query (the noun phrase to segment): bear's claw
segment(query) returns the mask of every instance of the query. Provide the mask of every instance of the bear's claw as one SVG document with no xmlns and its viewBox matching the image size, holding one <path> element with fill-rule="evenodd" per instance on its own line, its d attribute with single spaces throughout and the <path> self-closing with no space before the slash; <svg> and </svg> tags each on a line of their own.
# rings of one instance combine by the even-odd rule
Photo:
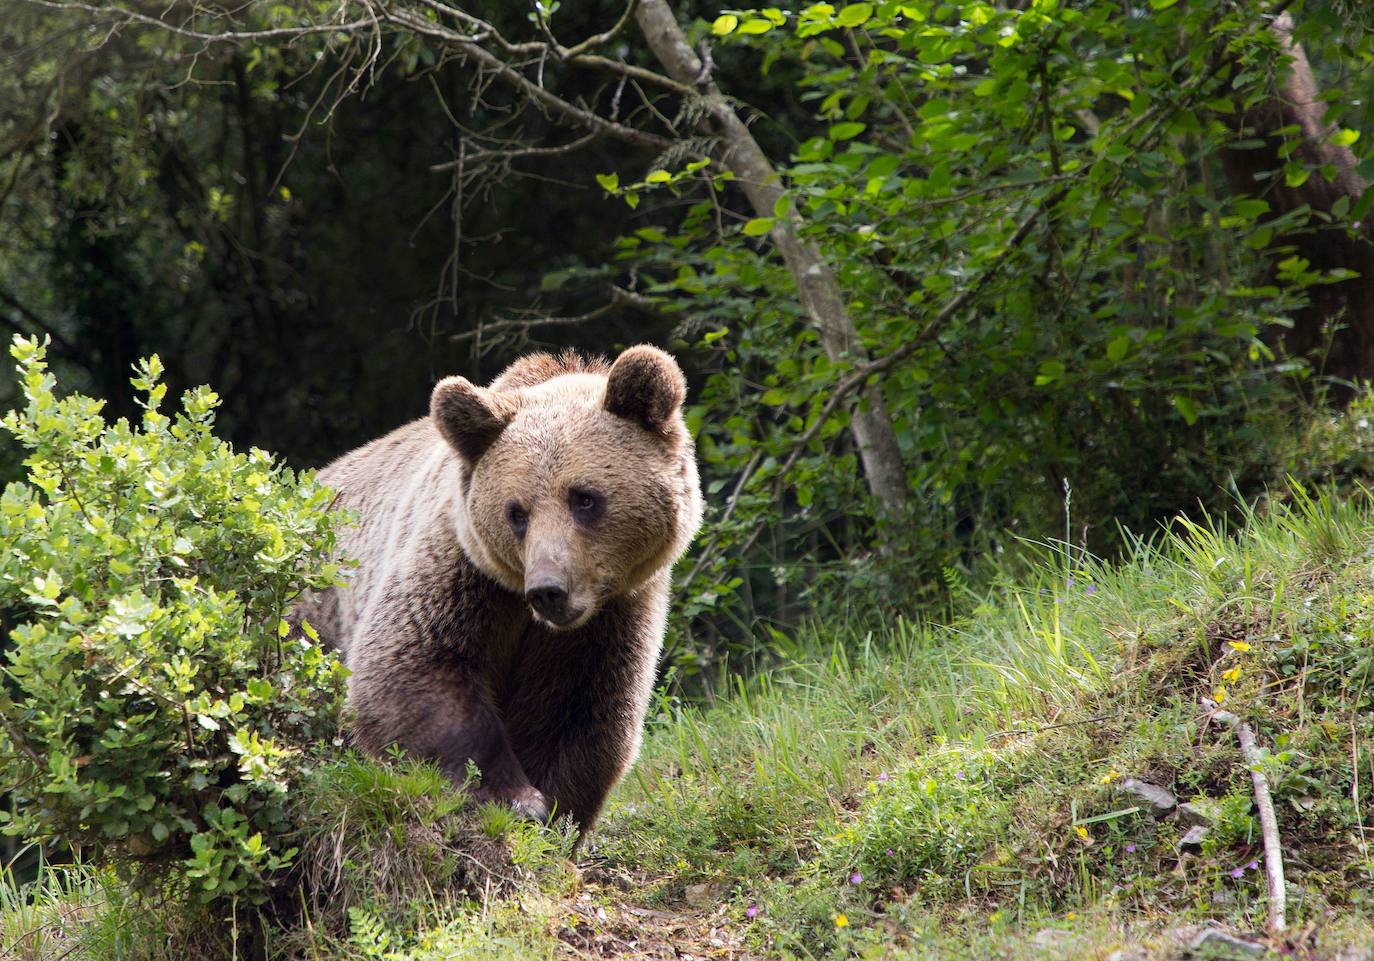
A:
<svg viewBox="0 0 1374 961">
<path fill-rule="evenodd" d="M 508 802 L 513 810 L 522 817 L 539 822 L 547 822 L 552 812 L 553 805 L 550 799 L 537 789 L 531 786 L 518 792 L 514 797 L 510 798 Z"/>
</svg>

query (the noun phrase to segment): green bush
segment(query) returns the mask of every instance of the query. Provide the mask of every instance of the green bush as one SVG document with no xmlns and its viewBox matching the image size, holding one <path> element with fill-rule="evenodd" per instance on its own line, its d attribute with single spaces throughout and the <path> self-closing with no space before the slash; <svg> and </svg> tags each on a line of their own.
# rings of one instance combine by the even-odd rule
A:
<svg viewBox="0 0 1374 961">
<path fill-rule="evenodd" d="M 142 881 L 169 878 L 198 901 L 264 901 L 271 876 L 289 864 L 294 852 L 283 846 L 290 794 L 311 765 L 311 747 L 336 735 L 345 673 L 335 658 L 308 637 L 291 637 L 282 618 L 299 592 L 336 581 L 328 492 L 308 474 L 295 475 L 260 449 L 238 454 L 211 434 L 218 397 L 205 386 L 185 393 L 182 413 L 170 418 L 158 411 L 166 391 L 157 357 L 139 363 L 132 383 L 144 395 L 142 424 L 104 422 L 101 402 L 78 394 L 59 400 L 40 344 L 17 337 L 12 347 L 27 407 L 8 413 L 3 424 L 28 451 L 26 482 L 8 485 L 0 502 L 0 609 L 10 629 L 0 692 L 0 791 L 10 795 L 2 829 L 31 841 L 67 843 L 83 857 L 115 863 Z"/>
<path fill-rule="evenodd" d="M 896 884 L 915 883 L 927 894 L 935 894 L 960 883 L 1011 822 L 1010 806 L 994 785 L 996 758 L 989 752 L 962 750 L 929 754 L 869 785 L 859 803 L 858 815 L 833 842 L 828 853 L 834 876 L 849 875 L 854 886 L 866 883 L 870 889 L 884 889 Z"/>
</svg>

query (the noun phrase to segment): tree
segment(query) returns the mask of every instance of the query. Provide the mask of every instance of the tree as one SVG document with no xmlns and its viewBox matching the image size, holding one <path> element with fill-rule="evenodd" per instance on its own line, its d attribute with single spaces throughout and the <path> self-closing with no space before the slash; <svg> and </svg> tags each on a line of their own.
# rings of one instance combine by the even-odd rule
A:
<svg viewBox="0 0 1374 961">
<path fill-rule="evenodd" d="M 1285 11 L 1269 25 L 1284 62 L 1274 84 L 1225 113 L 1240 142 L 1220 153 L 1233 190 L 1265 199 L 1272 207 L 1272 219 L 1301 218 L 1306 229 L 1275 233 L 1273 246 L 1277 259 L 1294 253 L 1312 269 L 1343 278 L 1311 290 L 1309 305 L 1294 314 L 1294 325 L 1283 333 L 1284 344 L 1297 356 L 1320 354 L 1325 372 L 1349 381 L 1374 378 L 1374 223 L 1367 218 L 1374 198 L 1363 168 L 1351 148 L 1358 131 L 1338 126 L 1319 86 L 1305 50 L 1296 37 L 1293 16 Z"/>
</svg>

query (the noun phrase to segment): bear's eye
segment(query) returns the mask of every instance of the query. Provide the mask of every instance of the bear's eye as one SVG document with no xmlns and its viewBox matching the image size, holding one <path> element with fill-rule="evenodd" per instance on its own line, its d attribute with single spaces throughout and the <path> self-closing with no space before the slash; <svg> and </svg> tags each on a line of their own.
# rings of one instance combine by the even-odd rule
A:
<svg viewBox="0 0 1374 961">
<path fill-rule="evenodd" d="M 590 490 L 574 488 L 569 492 L 569 504 L 575 520 L 584 524 L 594 523 L 602 515 L 604 508 L 604 498 L 599 493 Z"/>
<path fill-rule="evenodd" d="M 528 512 L 516 502 L 510 502 L 506 508 L 506 513 L 509 524 L 517 537 L 523 537 L 528 525 Z"/>
</svg>

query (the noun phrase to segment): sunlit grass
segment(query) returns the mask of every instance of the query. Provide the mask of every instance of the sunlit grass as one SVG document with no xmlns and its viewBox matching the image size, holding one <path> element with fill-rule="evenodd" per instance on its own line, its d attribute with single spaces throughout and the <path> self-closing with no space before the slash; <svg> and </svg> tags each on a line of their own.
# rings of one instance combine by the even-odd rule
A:
<svg viewBox="0 0 1374 961">
<path fill-rule="evenodd" d="M 1203 857 L 1217 862 L 1179 875 L 1176 822 L 1152 820 L 1111 788 L 1123 771 L 1168 782 L 1183 801 L 1197 793 L 1248 808 L 1248 776 L 1224 733 L 1203 730 L 1198 697 L 1222 690 L 1240 710 L 1251 711 L 1268 737 L 1322 752 L 1325 783 L 1290 753 L 1274 772 L 1278 793 L 1327 791 L 1326 808 L 1294 833 L 1337 822 L 1353 830 L 1361 816 L 1349 797 L 1355 774 L 1335 743 L 1313 743 L 1314 731 L 1363 724 L 1374 644 L 1374 615 L 1353 601 L 1369 593 L 1370 503 L 1364 495 L 1345 502 L 1301 490 L 1231 529 L 1210 519 L 1180 520 L 1154 539 L 1135 539 L 1124 561 L 1110 565 L 1061 543 L 1030 545 L 1035 572 L 1000 582 L 949 626 L 901 619 L 880 635 L 851 636 L 814 625 L 808 658 L 745 684 L 711 708 L 664 703 L 652 719 L 645 754 L 604 830 L 601 850 L 617 862 L 641 865 L 658 883 L 649 893 L 668 904 L 690 885 L 714 881 L 757 912 L 750 923 L 768 943 L 808 952 L 842 949 L 877 921 L 918 911 L 953 919 L 981 905 L 1034 925 L 1073 909 L 1101 911 L 1106 891 L 1123 919 L 1223 917 L 1251 927 L 1262 917 L 1263 891 L 1226 888 L 1233 859 L 1254 854 L 1253 838 L 1219 826 Z M 1312 887 L 1309 904 L 1349 896 L 1374 879 L 1369 852 L 1345 844 L 1327 855 L 1345 865 L 1339 888 Z M 1313 711 L 1314 683 L 1337 656 L 1360 666 L 1354 698 Z M 1317 609 L 1328 612 L 1323 636 L 1367 639 L 1309 647 L 1296 664 L 1290 652 Z M 1246 654 L 1226 643 L 1235 634 Z"/>
</svg>

